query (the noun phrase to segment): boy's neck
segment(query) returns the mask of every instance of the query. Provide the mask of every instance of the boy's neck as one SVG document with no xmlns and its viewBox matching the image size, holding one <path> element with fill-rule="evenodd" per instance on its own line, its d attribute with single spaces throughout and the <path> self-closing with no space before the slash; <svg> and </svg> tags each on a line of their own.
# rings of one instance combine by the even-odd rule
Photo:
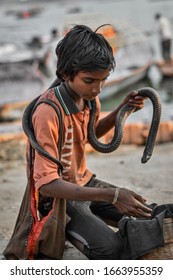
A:
<svg viewBox="0 0 173 280">
<path fill-rule="evenodd" d="M 84 110 L 85 104 L 85 103 L 84 99 L 77 95 L 71 88 L 68 83 L 69 82 L 65 82 L 66 90 L 67 88 L 68 93 L 74 101 L 76 105 L 81 111 Z"/>
</svg>

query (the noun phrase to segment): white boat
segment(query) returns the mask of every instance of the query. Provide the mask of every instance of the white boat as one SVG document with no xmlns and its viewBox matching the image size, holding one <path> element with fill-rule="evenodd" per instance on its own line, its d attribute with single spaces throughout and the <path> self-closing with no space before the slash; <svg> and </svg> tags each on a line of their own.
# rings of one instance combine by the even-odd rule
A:
<svg viewBox="0 0 173 280">
<path fill-rule="evenodd" d="M 129 22 L 117 22 L 115 26 L 116 26 L 117 36 L 115 46 L 116 44 L 116 50 L 114 54 L 116 63 L 116 67 L 109 77 L 103 89 L 101 94 L 99 95 L 101 100 L 107 99 L 121 90 L 122 90 L 144 78 L 147 77 L 148 71 L 153 62 L 153 54 L 152 49 L 150 45 L 148 37 L 137 28 Z"/>
<path fill-rule="evenodd" d="M 102 91 L 99 95 L 100 100 L 104 100 L 114 95 L 120 91 L 125 89 L 129 86 L 136 83 L 141 80 L 147 77 L 148 69 L 149 71 L 150 64 L 146 64 L 145 66 L 140 67 L 136 69 L 124 71 L 124 73 L 118 78 L 114 78 L 112 74 L 110 78 L 108 81 L 107 81 Z"/>
<path fill-rule="evenodd" d="M 42 58 L 49 47 L 51 45 L 45 44 L 43 44 L 43 46 L 35 48 L 32 48 L 28 46 L 20 46 L 20 47 L 17 45 L 9 43 L 5 44 L 1 44 L 0 47 L 0 64 L 17 63 L 29 63 L 33 62 L 36 58 L 40 59 Z"/>
</svg>

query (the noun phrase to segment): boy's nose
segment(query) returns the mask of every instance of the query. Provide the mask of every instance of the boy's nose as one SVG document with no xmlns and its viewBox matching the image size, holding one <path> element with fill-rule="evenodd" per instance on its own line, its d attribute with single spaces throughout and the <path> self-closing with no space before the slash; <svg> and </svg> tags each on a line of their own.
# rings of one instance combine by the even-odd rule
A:
<svg viewBox="0 0 173 280">
<path fill-rule="evenodd" d="M 99 94 L 101 91 L 102 87 L 102 83 L 99 83 L 95 85 L 94 86 L 92 90 L 93 93 L 95 94 Z"/>
</svg>

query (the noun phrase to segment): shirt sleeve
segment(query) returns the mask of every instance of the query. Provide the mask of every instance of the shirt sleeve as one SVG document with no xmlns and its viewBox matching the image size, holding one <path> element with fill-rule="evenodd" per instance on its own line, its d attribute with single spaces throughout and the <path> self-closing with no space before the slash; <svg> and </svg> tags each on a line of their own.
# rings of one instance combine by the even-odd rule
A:
<svg viewBox="0 0 173 280">
<path fill-rule="evenodd" d="M 35 136 L 39 145 L 45 150 L 52 156 L 59 159 L 58 145 L 59 135 L 59 122 L 58 117 L 54 109 L 50 105 L 43 103 L 38 106 L 34 114 L 32 119 Z M 34 178 L 36 190 L 42 186 L 56 179 L 60 178 L 58 172 L 58 165 L 49 159 L 42 155 L 36 151 L 35 153 L 34 166 Z"/>
</svg>

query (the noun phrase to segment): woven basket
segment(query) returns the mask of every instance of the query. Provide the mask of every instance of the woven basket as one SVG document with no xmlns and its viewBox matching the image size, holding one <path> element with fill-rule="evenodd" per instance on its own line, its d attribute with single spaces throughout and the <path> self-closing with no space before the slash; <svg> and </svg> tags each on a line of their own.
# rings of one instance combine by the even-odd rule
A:
<svg viewBox="0 0 173 280">
<path fill-rule="evenodd" d="M 173 260 L 173 219 L 171 218 L 165 218 L 163 224 L 163 231 L 164 241 L 164 245 L 163 247 L 159 247 L 140 257 L 139 259 L 142 260 Z"/>
</svg>

